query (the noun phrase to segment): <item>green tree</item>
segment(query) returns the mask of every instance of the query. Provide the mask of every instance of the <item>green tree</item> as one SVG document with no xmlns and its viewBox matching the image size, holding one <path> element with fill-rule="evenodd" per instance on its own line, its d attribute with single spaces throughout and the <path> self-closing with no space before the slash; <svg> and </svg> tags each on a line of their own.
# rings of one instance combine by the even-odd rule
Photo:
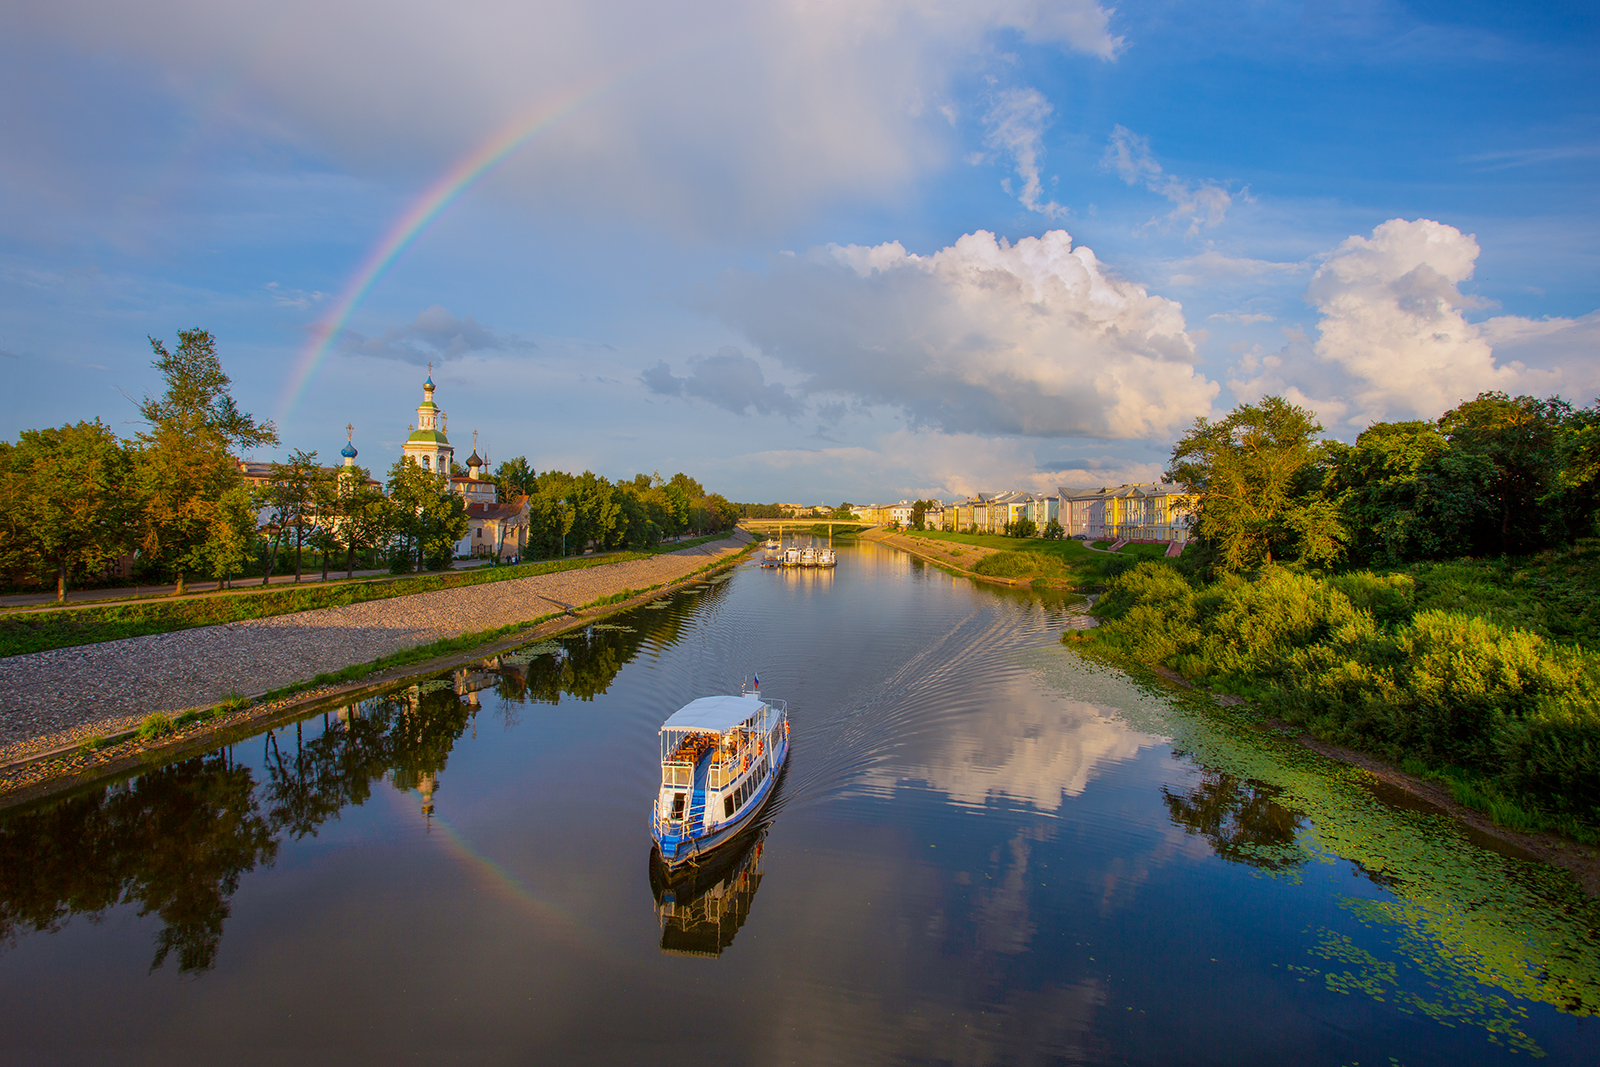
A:
<svg viewBox="0 0 1600 1067">
<path fill-rule="evenodd" d="M 134 510 L 127 504 L 132 493 L 132 457 L 122 441 L 98 420 L 49 429 L 24 431 L 15 445 L 8 445 L 0 456 L 0 546 L 0 551 L 11 564 L 39 575 L 50 574 L 55 580 L 58 603 L 64 603 L 70 579 L 98 571 L 129 550 L 134 542 Z"/>
<path fill-rule="evenodd" d="M 450 565 L 455 544 L 465 535 L 470 525 L 464 501 L 449 489 L 446 475 L 425 470 L 418 465 L 402 458 L 391 467 L 389 489 L 394 516 L 408 564 L 414 558 L 419 567 L 437 570 L 447 569 Z"/>
<path fill-rule="evenodd" d="M 1032 519 L 1025 516 L 1014 521 L 1006 523 L 1003 528 L 1003 535 L 1020 538 L 1032 538 L 1038 535 L 1037 523 Z"/>
<path fill-rule="evenodd" d="M 1563 487 L 1570 494 L 1576 519 L 1573 532 L 1580 536 L 1594 534 L 1596 526 L 1597 505 L 1600 501 L 1600 402 L 1593 407 L 1576 411 L 1562 429 L 1557 446 Z"/>
<path fill-rule="evenodd" d="M 1323 429 L 1311 413 L 1278 397 L 1265 397 L 1258 405 L 1244 404 L 1216 423 L 1201 417 L 1175 446 L 1166 478 L 1196 495 L 1194 530 L 1214 547 L 1221 569 L 1238 572 L 1287 557 L 1311 563 L 1326 563 L 1337 559 L 1346 537 L 1335 508 L 1318 494 L 1328 452 L 1317 438 Z"/>
<path fill-rule="evenodd" d="M 500 463 L 492 480 L 496 483 L 502 501 L 512 501 L 521 496 L 533 496 L 538 487 L 538 478 L 525 456 L 517 456 L 511 460 Z"/>
<path fill-rule="evenodd" d="M 316 462 L 317 453 L 295 449 L 290 455 L 288 462 L 273 462 L 269 469 L 269 481 L 260 494 L 260 499 L 268 511 L 273 532 L 269 544 L 269 561 L 264 570 L 263 585 L 267 584 L 276 563 L 278 550 L 287 539 L 295 546 L 295 581 L 300 581 L 302 568 L 301 551 L 306 539 L 316 522 L 316 512 L 323 493 L 325 474 Z"/>
<path fill-rule="evenodd" d="M 1331 468 L 1327 484 L 1329 498 L 1337 500 L 1349 539 L 1349 552 L 1356 561 L 1394 564 L 1415 559 L 1434 559 L 1457 555 L 1472 545 L 1476 532 L 1484 527 L 1490 514 L 1487 487 L 1493 475 L 1492 465 L 1482 456 L 1457 451 L 1432 422 L 1377 423 L 1361 433 L 1353 446 L 1330 441 Z"/>
<path fill-rule="evenodd" d="M 1057 540 L 1063 539 L 1064 535 L 1064 529 L 1057 518 L 1051 518 L 1047 523 L 1043 531 L 1041 536 L 1046 539 Z"/>
<path fill-rule="evenodd" d="M 156 357 L 153 364 L 165 378 L 166 390 L 160 397 L 144 399 L 139 411 L 148 428 L 137 435 L 141 446 L 136 467 L 140 511 L 140 547 L 148 561 L 168 569 L 176 578 L 176 596 L 185 593 L 185 575 L 206 565 L 206 545 L 215 528 L 223 496 L 243 483 L 233 450 L 275 445 L 278 439 L 274 427 L 240 411 L 228 390 L 232 382 L 222 369 L 213 336 L 205 330 L 179 331 L 179 346 L 170 352 L 158 338 L 148 338 Z"/>
<path fill-rule="evenodd" d="M 248 487 L 241 484 L 225 491 L 219 500 L 204 550 L 204 557 L 209 573 L 217 579 L 219 588 L 229 588 L 233 576 L 243 571 L 255 548 L 259 537 L 257 500 Z"/>
<path fill-rule="evenodd" d="M 1574 418 L 1571 406 L 1557 397 L 1542 401 L 1530 396 L 1511 397 L 1501 392 L 1485 392 L 1442 415 L 1437 424 L 1456 452 L 1480 457 L 1493 467 L 1487 490 L 1492 510 L 1490 530 L 1481 548 L 1492 547 L 1501 554 L 1526 551 L 1569 537 L 1568 517 L 1561 498 L 1560 442 L 1564 426 Z"/>
<path fill-rule="evenodd" d="M 336 481 L 337 495 L 333 506 L 335 519 L 330 525 L 333 542 L 346 553 L 347 578 L 353 576 L 357 552 L 383 545 L 393 536 L 395 528 L 393 512 L 389 501 L 380 488 L 372 483 L 368 471 L 358 466 L 341 469 Z"/>
</svg>

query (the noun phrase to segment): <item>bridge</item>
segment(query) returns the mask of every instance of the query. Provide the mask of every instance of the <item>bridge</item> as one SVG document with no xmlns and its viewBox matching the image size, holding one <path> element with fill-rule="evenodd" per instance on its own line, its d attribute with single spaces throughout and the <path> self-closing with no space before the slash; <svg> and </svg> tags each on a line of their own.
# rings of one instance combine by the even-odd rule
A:
<svg viewBox="0 0 1600 1067">
<path fill-rule="evenodd" d="M 834 526 L 848 526 L 866 529 L 880 524 L 863 519 L 757 519 L 745 518 L 738 521 L 740 527 L 770 531 L 787 527 L 796 529 L 822 525 L 829 526 L 830 535 Z"/>
</svg>

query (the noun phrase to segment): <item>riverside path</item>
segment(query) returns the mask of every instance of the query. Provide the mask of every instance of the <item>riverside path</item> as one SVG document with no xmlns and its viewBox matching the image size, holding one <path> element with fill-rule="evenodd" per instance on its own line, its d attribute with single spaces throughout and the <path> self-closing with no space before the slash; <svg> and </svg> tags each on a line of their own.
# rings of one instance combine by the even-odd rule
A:
<svg viewBox="0 0 1600 1067">
<path fill-rule="evenodd" d="M 738 531 L 729 538 L 657 556 L 574 570 L 166 633 L 63 648 L 0 659 L 0 756 L 43 739 L 66 741 L 130 726 L 147 714 L 214 705 L 233 693 L 255 695 L 428 643 L 541 618 L 557 610 L 552 601 L 582 605 L 623 592 L 674 582 L 741 550 L 750 537 Z"/>
</svg>

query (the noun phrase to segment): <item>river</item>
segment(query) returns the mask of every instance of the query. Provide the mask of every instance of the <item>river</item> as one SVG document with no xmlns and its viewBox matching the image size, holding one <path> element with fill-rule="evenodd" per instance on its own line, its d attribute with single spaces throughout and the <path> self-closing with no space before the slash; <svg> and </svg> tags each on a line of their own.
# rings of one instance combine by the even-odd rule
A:
<svg viewBox="0 0 1600 1067">
<path fill-rule="evenodd" d="M 49 805 L 0 816 L 0 1061 L 26 1063 L 817 1063 L 1473 1064 L 1600 1061 L 1600 913 L 1561 873 L 1480 847 L 1439 816 L 1385 802 L 1356 773 L 1301 750 L 1234 709 L 1208 709 L 1080 657 L 1058 641 L 1072 608 L 1061 595 L 971 585 L 879 544 L 842 544 L 837 571 L 764 571 L 749 565 L 601 624 Z M 694 696 L 733 691 L 758 672 L 763 694 L 789 701 L 794 755 L 763 827 L 691 884 L 666 887 L 652 869 L 647 821 L 657 782 L 657 726 Z"/>
</svg>

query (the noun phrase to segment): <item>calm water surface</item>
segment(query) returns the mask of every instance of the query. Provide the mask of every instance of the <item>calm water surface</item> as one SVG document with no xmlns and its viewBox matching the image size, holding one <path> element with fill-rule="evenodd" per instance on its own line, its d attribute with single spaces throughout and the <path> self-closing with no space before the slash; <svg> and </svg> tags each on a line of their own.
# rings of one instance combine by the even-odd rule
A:
<svg viewBox="0 0 1600 1067">
<path fill-rule="evenodd" d="M 843 547 L 837 572 L 738 572 L 596 627 L 53 805 L 0 820 L 0 1059 L 7 1063 L 172 1062 L 1142 1063 L 1451 1064 L 1600 1061 L 1598 914 L 1559 875 L 1477 847 L 1432 815 L 1387 806 L 1352 776 L 1227 713 L 1188 708 L 1060 645 L 1069 605 L 1048 596 L 970 586 L 877 545 Z M 648 833 L 660 721 L 694 696 L 732 691 L 752 672 L 791 709 L 795 755 L 765 827 L 690 884 L 666 887 L 652 871 Z"/>
</svg>

